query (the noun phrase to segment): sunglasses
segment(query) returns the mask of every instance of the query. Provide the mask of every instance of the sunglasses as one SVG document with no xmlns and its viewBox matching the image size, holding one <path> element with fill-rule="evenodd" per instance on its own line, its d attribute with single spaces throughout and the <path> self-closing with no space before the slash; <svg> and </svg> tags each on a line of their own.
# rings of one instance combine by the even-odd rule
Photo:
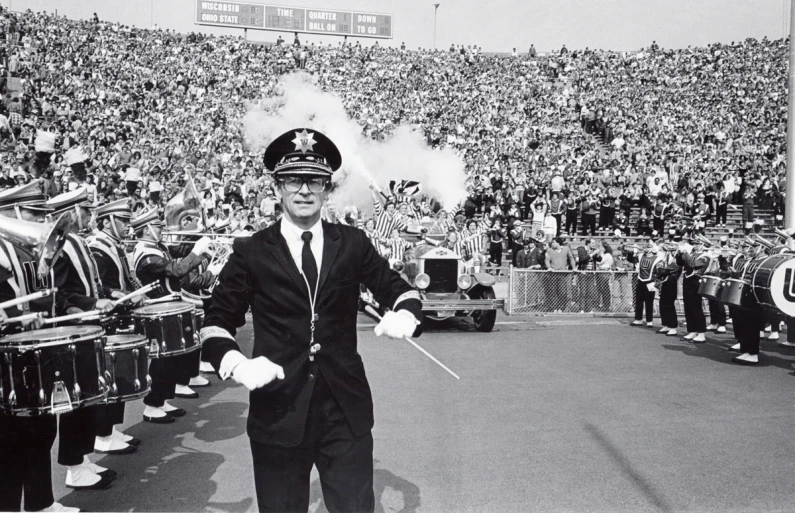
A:
<svg viewBox="0 0 795 513">
<path fill-rule="evenodd" d="M 314 177 L 306 178 L 294 176 L 283 177 L 281 181 L 282 185 L 287 192 L 299 192 L 305 183 L 309 191 L 313 193 L 318 193 L 325 190 L 328 182 L 326 178 L 318 177 Z"/>
</svg>

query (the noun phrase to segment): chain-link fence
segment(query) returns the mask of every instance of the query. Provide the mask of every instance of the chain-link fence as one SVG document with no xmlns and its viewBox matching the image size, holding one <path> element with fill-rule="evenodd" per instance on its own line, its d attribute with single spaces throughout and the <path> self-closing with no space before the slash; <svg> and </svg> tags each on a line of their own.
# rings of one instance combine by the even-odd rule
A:
<svg viewBox="0 0 795 513">
<path fill-rule="evenodd" d="M 511 268 L 509 284 L 509 296 L 506 306 L 507 313 L 512 314 L 535 313 L 573 313 L 586 312 L 609 313 L 625 313 L 633 310 L 636 273 L 625 271 L 585 271 L 581 272 L 563 271 L 549 271 Z"/>
<path fill-rule="evenodd" d="M 622 313 L 628 314 L 634 312 L 634 299 L 636 291 L 637 273 L 632 271 L 557 271 L 522 269 L 512 267 L 510 271 L 508 297 L 506 301 L 506 313 L 511 314 L 544 313 Z M 684 312 L 682 298 L 682 277 L 680 277 L 677 286 L 676 312 L 680 315 Z M 659 315 L 659 294 L 655 294 L 654 306 L 655 317 Z M 708 313 L 708 303 L 704 300 L 704 311 Z"/>
</svg>

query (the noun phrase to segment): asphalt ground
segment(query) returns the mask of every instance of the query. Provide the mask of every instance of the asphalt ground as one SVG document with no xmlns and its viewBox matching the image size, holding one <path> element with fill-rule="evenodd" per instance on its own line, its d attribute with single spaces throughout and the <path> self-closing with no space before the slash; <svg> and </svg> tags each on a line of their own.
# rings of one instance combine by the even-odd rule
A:
<svg viewBox="0 0 795 513">
<path fill-rule="evenodd" d="M 462 377 L 458 382 L 406 342 L 375 338 L 369 326 L 360 326 L 359 345 L 375 400 L 375 492 L 378 512 L 730 512 L 795 511 L 795 445 L 794 350 L 763 341 L 761 363 L 755 368 L 730 364 L 731 335 L 710 336 L 706 344 L 694 345 L 613 319 L 553 317 L 521 318 L 500 316 L 494 333 L 476 333 L 469 322 L 457 320 L 427 331 L 416 341 Z M 137 453 L 126 456 L 91 456 L 91 460 L 120 473 L 110 490 L 75 492 L 64 487 L 65 469 L 53 463 L 56 500 L 91 511 L 256 511 L 250 452 L 245 431 L 247 392 L 230 380 L 222 383 L 213 377 L 213 387 L 201 389 L 201 399 L 173 401 L 189 413 L 170 426 L 142 423 L 142 402 L 129 403 L 123 431 L 144 440 Z M 312 474 L 310 511 L 324 511 L 317 473 Z M 251 329 L 245 328 L 238 337 L 244 347 L 251 347 Z"/>
</svg>

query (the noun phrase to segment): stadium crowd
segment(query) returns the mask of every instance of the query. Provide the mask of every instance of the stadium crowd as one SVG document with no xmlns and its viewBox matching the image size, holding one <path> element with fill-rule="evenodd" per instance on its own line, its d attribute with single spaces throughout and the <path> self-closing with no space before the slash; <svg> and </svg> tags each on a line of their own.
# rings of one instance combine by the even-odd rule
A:
<svg viewBox="0 0 795 513">
<path fill-rule="evenodd" d="M 454 211 L 445 211 L 422 193 L 397 197 L 377 195 L 373 213 L 343 205 L 328 208 L 327 219 L 359 226 L 368 231 L 386 256 L 399 258 L 408 246 L 400 231 L 422 232 L 479 264 L 501 266 L 504 247 L 509 248 L 514 266 L 542 268 L 611 269 L 625 264 L 609 243 L 583 245 L 572 260 L 545 254 L 566 241 L 566 235 L 649 235 L 689 221 L 698 227 L 725 226 L 728 205 L 742 206 L 744 228 L 750 231 L 758 205 L 783 219 L 786 116 L 785 94 L 787 42 L 764 40 L 667 51 L 654 44 L 636 53 L 565 49 L 540 57 L 533 47 L 528 54 L 484 55 L 477 46 L 411 50 L 343 41 L 328 46 L 279 40 L 273 46 L 247 42 L 243 38 L 135 28 L 98 20 L 72 20 L 46 13 L 3 11 L 1 15 L 3 73 L 11 77 L 4 85 L 0 117 L 0 188 L 14 187 L 32 179 L 27 169 L 34 156 L 33 143 L 37 130 L 56 132 L 58 149 L 48 179 L 53 194 L 77 186 L 63 152 L 79 145 L 89 156 L 87 181 L 96 205 L 129 196 L 136 200 L 135 210 L 160 206 L 183 189 L 188 172 L 196 179 L 210 224 L 229 221 L 230 231 L 256 230 L 278 219 L 278 202 L 260 156 L 245 146 L 241 118 L 253 101 L 279 94 L 279 77 L 298 69 L 311 74 L 320 88 L 337 93 L 366 136 L 384 140 L 399 125 L 408 124 L 423 132 L 430 147 L 452 147 L 466 164 L 469 197 Z"/>
</svg>

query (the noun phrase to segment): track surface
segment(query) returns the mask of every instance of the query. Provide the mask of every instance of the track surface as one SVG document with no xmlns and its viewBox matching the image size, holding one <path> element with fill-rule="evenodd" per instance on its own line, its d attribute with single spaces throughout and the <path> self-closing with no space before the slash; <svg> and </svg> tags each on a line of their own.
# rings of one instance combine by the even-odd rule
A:
<svg viewBox="0 0 795 513">
<path fill-rule="evenodd" d="M 521 319 L 504 317 L 493 334 L 480 334 L 461 321 L 427 332 L 417 341 L 462 377 L 458 382 L 405 342 L 376 339 L 368 327 L 359 329 L 360 348 L 375 398 L 375 480 L 377 512 L 628 512 L 663 511 L 723 512 L 795 511 L 795 400 L 793 396 L 795 351 L 763 341 L 762 365 L 751 369 L 730 364 L 729 336 L 710 336 L 708 344 L 693 345 L 615 320 L 554 318 Z M 141 401 L 128 405 L 124 431 L 144 440 L 138 452 L 128 456 L 92 456 L 91 460 L 120 472 L 111 489 L 98 492 L 76 492 L 63 487 L 65 469 L 53 463 L 56 500 L 92 511 L 256 511 L 251 464 L 245 428 L 248 396 L 242 387 L 212 378 L 213 387 L 201 389 L 201 399 L 173 401 L 189 413 L 174 424 L 161 426 L 141 422 Z M 311 511 L 324 511 L 317 473 L 313 472 Z M 252 343 L 248 327 L 238 337 L 246 348 Z"/>
</svg>

